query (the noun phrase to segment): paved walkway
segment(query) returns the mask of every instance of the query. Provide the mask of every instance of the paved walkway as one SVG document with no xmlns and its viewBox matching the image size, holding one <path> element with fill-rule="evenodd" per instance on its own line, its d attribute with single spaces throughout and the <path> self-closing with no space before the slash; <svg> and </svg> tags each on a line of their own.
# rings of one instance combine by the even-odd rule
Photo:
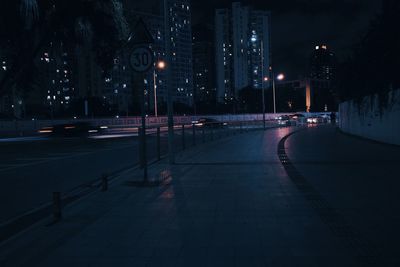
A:
<svg viewBox="0 0 400 267">
<path fill-rule="evenodd" d="M 357 258 L 358 254 L 344 246 L 341 240 L 332 230 L 296 183 L 288 175 L 277 154 L 279 140 L 297 128 L 282 128 L 263 132 L 259 131 L 238 135 L 200 146 L 179 155 L 176 166 L 171 169 L 163 162 L 150 168 L 152 176 L 161 172 L 172 174 L 163 186 L 150 188 L 136 187 L 134 182 L 141 174 L 126 173 L 112 185 L 108 192 L 94 194 L 65 209 L 63 221 L 54 225 L 47 225 L 43 222 L 0 248 L 0 266 L 173 266 L 374 266 L 370 261 Z"/>
</svg>

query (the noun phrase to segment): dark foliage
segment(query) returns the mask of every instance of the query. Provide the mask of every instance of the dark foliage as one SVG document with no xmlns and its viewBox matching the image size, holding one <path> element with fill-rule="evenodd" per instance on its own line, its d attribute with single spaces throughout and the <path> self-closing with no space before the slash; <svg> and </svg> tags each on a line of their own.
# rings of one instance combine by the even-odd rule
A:
<svg viewBox="0 0 400 267">
<path fill-rule="evenodd" d="M 360 101 L 364 96 L 377 94 L 380 100 L 381 108 L 387 104 L 387 93 L 391 90 L 400 88 L 400 76 L 398 72 L 400 68 L 400 29 L 398 19 L 400 12 L 400 2 L 393 0 L 385 0 L 383 6 L 383 12 L 371 23 L 367 34 L 354 48 L 353 56 L 339 66 L 338 92 L 342 101 L 353 99 Z"/>
<path fill-rule="evenodd" d="M 95 53 L 98 64 L 104 69 L 110 67 L 116 52 L 121 45 L 127 38 L 128 28 L 123 15 L 122 7 L 117 0 L 1 0 L 0 5 L 0 55 L 6 58 L 11 67 L 0 81 L 0 95 L 4 93 L 17 83 L 29 84 L 31 80 L 34 61 L 43 48 L 51 43 L 53 47 L 82 45 L 90 42 L 91 50 Z"/>
</svg>

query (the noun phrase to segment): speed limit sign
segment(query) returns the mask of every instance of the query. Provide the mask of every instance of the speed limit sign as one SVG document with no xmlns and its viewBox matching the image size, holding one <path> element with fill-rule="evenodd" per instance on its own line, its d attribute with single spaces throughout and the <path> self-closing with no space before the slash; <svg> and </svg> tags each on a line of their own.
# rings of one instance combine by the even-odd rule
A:
<svg viewBox="0 0 400 267">
<path fill-rule="evenodd" d="M 131 66 L 135 72 L 137 72 L 141 73 L 146 72 L 153 66 L 154 62 L 154 56 L 152 50 L 145 46 L 140 46 L 135 48 L 134 48 L 131 54 L 130 58 L 130 62 Z"/>
</svg>

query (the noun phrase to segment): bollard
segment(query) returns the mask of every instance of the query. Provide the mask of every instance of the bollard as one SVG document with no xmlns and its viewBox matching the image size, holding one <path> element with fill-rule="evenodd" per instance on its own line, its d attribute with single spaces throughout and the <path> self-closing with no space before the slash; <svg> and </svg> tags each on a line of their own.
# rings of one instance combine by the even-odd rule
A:
<svg viewBox="0 0 400 267">
<path fill-rule="evenodd" d="M 205 130 L 203 126 L 202 131 L 202 142 L 205 143 Z"/>
<path fill-rule="evenodd" d="M 192 142 L 193 146 L 196 146 L 196 131 L 195 124 L 192 124 Z"/>
<path fill-rule="evenodd" d="M 143 149 L 143 135 L 142 128 L 140 127 L 138 128 L 139 146 L 139 159 L 140 167 L 142 170 L 145 166 L 144 156 Z"/>
<path fill-rule="evenodd" d="M 59 192 L 53 192 L 53 218 L 55 222 L 57 222 L 61 220 L 62 216 L 61 197 L 61 193 Z"/>
<path fill-rule="evenodd" d="M 214 130 L 212 125 L 211 127 L 211 141 L 215 140 L 214 139 Z"/>
<path fill-rule="evenodd" d="M 243 131 L 242 121 L 241 123 L 240 121 L 240 133 L 244 132 Z"/>
<path fill-rule="evenodd" d="M 161 159 L 161 150 L 160 135 L 160 127 L 157 127 L 157 158 L 159 162 Z"/>
<path fill-rule="evenodd" d="M 185 125 L 182 125 L 182 148 L 184 151 L 186 147 L 185 144 Z"/>
<path fill-rule="evenodd" d="M 108 190 L 108 176 L 105 174 L 103 174 L 101 179 L 102 185 L 101 183 L 102 187 L 101 185 L 102 190 L 100 191 L 105 192 Z"/>
</svg>

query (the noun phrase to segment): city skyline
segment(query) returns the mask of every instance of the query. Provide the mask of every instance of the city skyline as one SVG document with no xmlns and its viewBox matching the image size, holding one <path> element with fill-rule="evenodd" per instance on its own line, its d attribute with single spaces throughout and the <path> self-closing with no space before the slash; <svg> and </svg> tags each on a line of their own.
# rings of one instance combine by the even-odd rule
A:
<svg viewBox="0 0 400 267">
<path fill-rule="evenodd" d="M 400 154 L 400 53 L 399 0 L 117 0 L 0 0 L 0 198 L 0 267 L 74 267 L 101 266 L 133 267 L 254 267 L 322 267 L 399 266 Z"/>
<path fill-rule="evenodd" d="M 155 4 L 150 1 L 145 5 L 124 1 L 122 6 L 130 28 L 134 28 L 139 17 L 144 20 L 155 41 L 152 46 L 156 62 L 166 60 L 166 37 L 171 54 L 170 81 L 167 82 L 166 72 L 155 67 L 153 72 L 145 78 L 147 114 L 155 113 L 159 104 L 165 108 L 168 88 L 172 88 L 174 102 L 184 104 L 184 110 L 189 110 L 194 106 L 194 102 L 203 101 L 204 97 L 200 95 L 201 90 L 215 98 L 211 102 L 223 103 L 239 101 L 239 92 L 243 89 L 249 87 L 256 89 L 264 88 L 268 90 L 271 86 L 272 73 L 279 73 L 285 64 L 295 64 L 299 58 L 293 58 L 291 63 L 274 59 L 281 53 L 279 49 L 274 49 L 275 40 L 288 38 L 287 34 L 274 34 L 271 26 L 275 25 L 273 12 L 264 8 L 267 5 L 257 1 L 216 1 L 212 7 L 231 4 L 227 7 L 214 9 L 213 18 L 206 23 L 207 13 L 200 21 L 197 14 L 202 10 L 206 10 L 207 6 L 199 7 L 192 1 L 184 0 L 168 0 L 166 9 L 159 3 Z M 62 100 L 57 106 L 68 106 L 79 97 L 84 101 L 84 115 L 89 117 L 88 108 L 94 105 L 88 105 L 88 98 L 93 97 L 101 98 L 97 104 L 104 106 L 104 111 L 96 114 L 111 113 L 129 115 L 138 111 L 138 102 L 132 102 L 132 98 L 138 99 L 132 86 L 126 51 L 120 51 L 113 61 L 111 70 L 103 70 L 97 66 L 93 55 L 87 48 L 72 50 L 69 54 L 71 65 L 78 67 L 69 72 L 68 86 L 77 92 L 72 95 L 61 96 L 67 89 L 38 93 L 45 95 L 51 114 L 53 114 L 52 102 L 62 96 Z M 209 49 L 200 53 L 199 47 L 193 38 L 200 27 L 193 27 L 193 21 L 201 22 L 215 31 L 213 35 L 204 45 L 214 46 L 215 54 Z M 297 77 L 290 66 L 283 70 L 287 81 L 308 78 L 319 79 L 309 71 L 315 64 L 305 61 L 304 66 L 296 68 Z M 325 5 L 314 3 L 314 12 L 305 10 L 305 6 L 311 7 L 309 2 L 303 2 L 304 6 L 298 9 L 299 13 L 314 15 L 319 8 L 322 13 L 329 13 L 325 8 L 332 7 L 331 15 L 341 9 L 327 0 Z M 19 108 L 24 109 L 26 95 L 13 94 L 12 109 Z M 194 60 L 204 65 L 207 58 L 215 58 L 215 68 L 203 65 L 200 69 L 193 65 Z M 309 45 L 303 57 L 309 58 L 315 52 L 314 45 Z M 334 47 L 328 42 L 317 42 L 317 47 Z M 275 4 L 270 7 L 277 9 L 278 14 L 283 15 L 284 11 Z M 48 75 L 48 83 L 55 83 L 55 78 Z M 287 42 L 294 49 L 287 51 L 288 55 L 295 50 L 297 46 Z M 358 5 L 353 3 L 350 7 L 357 11 Z M 168 19 L 163 19 L 165 10 L 168 12 Z M 199 75 L 206 77 L 206 81 L 200 81 Z M 20 116 L 24 113 L 20 110 L 14 113 Z M 343 49 L 336 54 L 344 54 Z M 5 73 L 5 65 L 1 73 Z M 51 60 L 56 61 L 57 55 Z M 192 58 L 198 56 L 204 59 Z M 10 110 L 10 101 L 7 105 Z M 191 7 L 192 2 L 196 8 Z"/>
</svg>

